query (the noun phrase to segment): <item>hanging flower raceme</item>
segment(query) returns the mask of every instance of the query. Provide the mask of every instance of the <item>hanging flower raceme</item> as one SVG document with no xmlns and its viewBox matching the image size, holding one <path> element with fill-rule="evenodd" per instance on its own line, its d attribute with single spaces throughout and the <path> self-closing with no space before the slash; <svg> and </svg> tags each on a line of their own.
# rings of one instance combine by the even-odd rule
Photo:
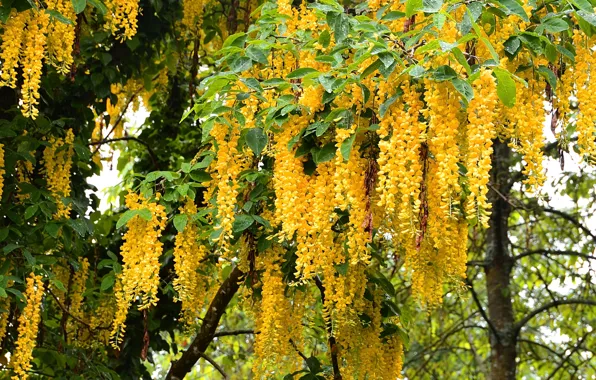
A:
<svg viewBox="0 0 596 380">
<path fill-rule="evenodd" d="M 48 3 L 48 8 L 58 12 L 63 16 L 71 21 L 70 25 L 62 21 L 54 20 L 49 24 L 47 43 L 49 60 L 59 73 L 66 74 L 70 72 L 73 61 L 73 49 L 75 40 L 76 18 L 72 1 L 68 0 L 53 0 Z"/>
<path fill-rule="evenodd" d="M 589 161 L 596 162 L 596 74 L 596 53 L 593 52 L 594 38 L 587 38 L 578 31 L 575 31 L 573 40 L 576 51 L 576 65 L 572 68 L 577 89 L 577 99 L 579 110 L 577 118 L 576 126 L 578 137 L 578 146 L 581 155 Z"/>
<path fill-rule="evenodd" d="M 57 211 L 54 215 L 54 219 L 68 218 L 70 213 L 71 206 L 63 204 L 62 197 L 69 197 L 71 192 L 70 173 L 72 166 L 72 162 L 74 135 L 70 128 L 64 138 L 57 138 L 53 136 L 49 139 L 50 146 L 48 146 L 44 149 L 43 158 L 44 169 L 49 190 L 52 194 L 56 202 L 57 207 Z"/>
<path fill-rule="evenodd" d="M 107 27 L 116 38 L 122 41 L 131 39 L 136 35 L 138 22 L 137 18 L 140 10 L 138 0 L 107 0 L 105 5 L 109 11 L 106 15 L 107 23 Z"/>
<path fill-rule="evenodd" d="M 173 282 L 174 289 L 178 292 L 176 300 L 182 302 L 182 318 L 185 324 L 190 325 L 194 323 L 200 315 L 205 302 L 209 283 L 207 278 L 198 271 L 201 263 L 207 255 L 208 251 L 206 246 L 198 242 L 198 229 L 193 220 L 193 216 L 197 213 L 197 208 L 193 201 L 188 199 L 183 207 L 180 208 L 181 214 L 186 216 L 187 223 L 183 230 L 176 235 L 174 253 L 174 269 L 176 273 L 176 277 Z"/>
<path fill-rule="evenodd" d="M 126 205 L 130 212 L 137 212 L 127 223 L 128 229 L 123 238 L 124 242 L 120 251 L 123 263 L 123 267 L 119 289 L 115 290 L 118 308 L 111 335 L 113 343 L 116 348 L 122 338 L 125 328 L 124 324 L 129 306 L 139 298 L 139 310 L 147 309 L 158 302 L 159 273 L 160 265 L 159 259 L 163 249 L 163 243 L 159 240 L 166 224 L 167 218 L 165 207 L 155 202 L 151 202 L 140 195 L 130 192 L 126 197 Z M 155 196 L 159 199 L 159 193 Z"/>
<path fill-rule="evenodd" d="M 489 174 L 491 168 L 492 140 L 497 136 L 494 122 L 498 114 L 497 109 L 498 100 L 496 90 L 496 81 L 489 70 L 482 70 L 479 77 L 473 82 L 474 97 L 470 102 L 467 109 L 468 120 L 467 129 L 467 146 L 466 164 L 468 183 L 470 193 L 467 198 L 466 205 L 467 218 L 481 223 L 484 227 L 488 227 L 488 217 L 491 206 L 487 199 Z"/>
<path fill-rule="evenodd" d="M 18 337 L 16 343 L 16 347 L 11 356 L 10 366 L 15 374 L 12 378 L 14 380 L 20 380 L 28 378 L 29 371 L 31 367 L 32 352 L 35 346 L 41 318 L 40 312 L 44 289 L 42 278 L 31 273 L 26 282 L 26 287 L 25 298 L 27 303 L 20 316 L 18 322 Z"/>
<path fill-rule="evenodd" d="M 2 63 L 2 71 L 0 74 L 0 86 L 8 86 L 12 88 L 16 88 L 17 80 L 17 71 L 19 62 L 19 58 L 21 54 L 21 46 L 26 33 L 26 22 L 29 17 L 29 12 L 18 12 L 13 9 L 8 19 L 4 25 L 2 37 L 2 42 L 0 56 Z"/>
<path fill-rule="evenodd" d="M 0 345 L 1 345 L 6 335 L 10 315 L 11 297 L 5 297 L 0 300 L 0 309 L 3 309 L 3 311 L 0 311 Z"/>
<path fill-rule="evenodd" d="M 23 82 L 21 90 L 22 102 L 22 112 L 25 117 L 30 117 L 34 119 L 38 116 L 39 112 L 37 108 L 40 96 L 39 91 L 46 45 L 47 39 L 46 35 L 49 22 L 49 14 L 31 10 L 29 16 L 25 38 L 23 44 L 24 48 L 20 61 L 23 67 Z"/>
<path fill-rule="evenodd" d="M 215 140 L 216 158 L 215 164 L 213 170 L 213 177 L 212 186 L 217 187 L 217 192 L 216 201 L 218 213 L 217 214 L 217 225 L 215 229 L 220 235 L 216 238 L 225 256 L 229 251 L 229 243 L 233 235 L 233 225 L 235 218 L 236 199 L 238 195 L 238 176 L 242 167 L 242 155 L 238 148 L 238 143 L 240 136 L 240 127 L 233 122 L 231 126 L 224 124 L 216 124 L 212 130 L 211 134 Z"/>
<path fill-rule="evenodd" d="M 285 285 L 281 268 L 284 252 L 282 246 L 276 246 L 262 253 L 259 257 L 258 267 L 264 271 L 262 277 L 262 299 L 259 306 L 256 323 L 259 333 L 255 339 L 255 351 L 256 359 L 253 365 L 253 373 L 256 378 L 269 378 L 279 371 L 281 365 L 285 368 L 293 366 L 295 362 L 292 358 L 300 359 L 296 354 L 292 345 L 297 343 L 296 339 L 300 340 L 301 331 L 302 327 L 300 321 L 292 318 L 294 307 L 298 308 L 302 305 L 296 304 L 292 305 L 290 300 L 285 296 Z M 293 372 L 291 367 L 287 372 Z"/>
</svg>

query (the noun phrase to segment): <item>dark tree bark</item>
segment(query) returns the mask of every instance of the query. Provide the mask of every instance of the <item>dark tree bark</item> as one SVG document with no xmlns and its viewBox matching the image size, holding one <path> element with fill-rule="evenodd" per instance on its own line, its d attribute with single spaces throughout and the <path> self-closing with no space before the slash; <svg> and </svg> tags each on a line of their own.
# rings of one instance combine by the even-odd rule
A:
<svg viewBox="0 0 596 380">
<path fill-rule="evenodd" d="M 184 378 L 186 374 L 190 372 L 198 360 L 203 357 L 205 351 L 213 339 L 221 317 L 224 313 L 229 303 L 239 288 L 239 280 L 243 274 L 236 266 L 228 278 L 224 281 L 211 303 L 204 318 L 199 332 L 191 344 L 179 360 L 173 363 L 166 377 L 166 380 L 180 380 Z"/>
<path fill-rule="evenodd" d="M 487 245 L 485 273 L 488 298 L 488 314 L 496 333 L 492 332 L 490 338 L 491 347 L 490 368 L 490 380 L 514 380 L 516 375 L 516 340 L 515 323 L 512 304 L 512 297 L 510 288 L 511 272 L 514 261 L 509 251 L 508 242 L 508 220 L 511 210 L 508 200 L 510 185 L 510 177 L 511 151 L 507 144 L 496 140 L 494 146 L 493 167 L 491 173 L 491 182 L 493 186 L 489 194 L 490 199 L 493 206 L 487 233 Z"/>
</svg>

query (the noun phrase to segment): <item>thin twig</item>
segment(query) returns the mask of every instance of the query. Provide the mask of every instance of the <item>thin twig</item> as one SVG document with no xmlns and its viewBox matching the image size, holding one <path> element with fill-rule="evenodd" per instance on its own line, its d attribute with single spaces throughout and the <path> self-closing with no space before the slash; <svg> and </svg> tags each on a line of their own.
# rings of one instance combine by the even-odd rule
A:
<svg viewBox="0 0 596 380">
<path fill-rule="evenodd" d="M 495 337 L 498 343 L 500 343 L 500 337 L 498 332 L 496 328 L 491 321 L 483 308 L 481 304 L 478 296 L 474 289 L 473 284 L 468 280 L 466 280 L 467 284 L 469 287 L 470 291 L 482 317 L 487 323 L 491 331 Z"/>
<path fill-rule="evenodd" d="M 218 365 L 214 360 L 204 353 L 203 352 L 199 352 L 198 355 L 202 358 L 206 360 L 208 362 L 221 374 L 224 379 L 228 379 L 229 378 L 221 366 Z"/>
<path fill-rule="evenodd" d="M 155 154 L 150 145 L 146 142 L 136 137 L 132 136 L 125 137 L 108 139 L 106 139 L 99 141 L 91 142 L 87 145 L 101 145 L 113 142 L 122 141 L 131 141 L 129 140 L 135 141 L 145 146 L 149 153 L 154 166 L 156 168 L 158 167 L 157 158 L 156 154 Z"/>
<path fill-rule="evenodd" d="M 214 338 L 218 337 L 229 336 L 247 334 L 256 334 L 260 333 L 253 330 L 236 330 L 232 331 L 224 331 L 218 332 L 214 334 Z"/>
<path fill-rule="evenodd" d="M 63 312 L 67 314 L 76 321 L 81 324 L 85 326 L 90 330 L 100 329 L 105 330 L 109 329 L 110 327 L 109 326 L 105 327 L 101 326 L 94 328 L 84 321 L 77 317 L 71 314 L 62 304 L 57 297 L 49 288 L 48 291 L 52 296 L 55 300 L 59 307 L 61 308 Z"/>
</svg>

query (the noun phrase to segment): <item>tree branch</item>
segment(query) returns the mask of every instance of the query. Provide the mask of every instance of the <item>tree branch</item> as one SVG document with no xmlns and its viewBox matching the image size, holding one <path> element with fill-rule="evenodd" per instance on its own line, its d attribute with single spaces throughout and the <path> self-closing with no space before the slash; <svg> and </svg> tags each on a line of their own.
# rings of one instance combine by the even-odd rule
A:
<svg viewBox="0 0 596 380">
<path fill-rule="evenodd" d="M 48 288 L 47 290 L 52 297 L 53 297 L 60 308 L 63 312 L 77 322 L 81 324 L 87 328 L 91 331 L 98 329 L 103 330 L 107 330 L 111 328 L 108 326 L 105 327 L 101 326 L 94 328 L 84 321 L 77 317 L 71 314 L 66 308 L 59 300 L 55 294 Z"/>
<path fill-rule="evenodd" d="M 529 313 L 523 318 L 518 322 L 514 325 L 514 332 L 518 333 L 521 329 L 526 324 L 534 317 L 540 313 L 549 309 L 562 305 L 579 304 L 596 306 L 596 300 L 576 299 L 571 299 L 567 300 L 561 300 L 555 301 L 545 304 Z"/>
<path fill-rule="evenodd" d="M 222 331 L 218 332 L 213 335 L 214 338 L 226 336 L 240 335 L 245 334 L 259 334 L 253 330 L 235 330 L 233 331 Z"/>
<path fill-rule="evenodd" d="M 579 349 L 584 342 L 587 337 L 591 332 L 590 330 L 589 332 L 587 332 L 580 338 L 578 342 L 569 353 L 557 367 L 551 373 L 547 379 L 548 380 L 552 379 L 555 375 L 571 358 Z"/>
<path fill-rule="evenodd" d="M 99 141 L 91 142 L 87 145 L 98 145 L 98 146 L 109 143 L 113 142 L 122 141 L 128 141 L 130 140 L 135 141 L 143 145 L 147 148 L 148 152 L 149 153 L 154 166 L 156 169 L 158 166 L 157 161 L 157 157 L 150 145 L 146 142 L 136 137 L 130 136 L 125 137 L 108 139 L 106 139 Z"/>
<path fill-rule="evenodd" d="M 221 374 L 224 379 L 228 379 L 229 378 L 222 368 L 211 358 L 205 354 L 201 352 L 200 351 L 199 356 L 204 359 L 208 362 Z"/>
<path fill-rule="evenodd" d="M 596 236 L 591 230 L 581 223 L 578 219 L 571 215 L 562 211 L 550 208 L 545 207 L 541 209 L 545 212 L 553 214 L 559 216 L 564 219 L 570 222 L 590 236 L 595 243 L 596 241 Z"/>
<path fill-rule="evenodd" d="M 239 280 L 243 274 L 238 267 L 235 267 L 228 278 L 223 282 L 212 301 L 207 311 L 200 329 L 197 335 L 189 347 L 183 354 L 179 360 L 173 363 L 166 376 L 166 380 L 182 380 L 188 372 L 190 372 L 195 364 L 202 356 L 205 351 L 214 338 L 216 329 L 222 316 L 231 300 L 239 288 Z"/>
<path fill-rule="evenodd" d="M 537 254 L 546 255 L 546 256 L 551 255 L 559 255 L 576 256 L 581 257 L 588 260 L 596 260 L 596 256 L 589 255 L 580 253 L 575 251 L 565 250 L 556 250 L 540 249 L 532 250 L 524 252 L 518 255 L 513 257 L 514 260 L 518 260 L 524 257 Z"/>
<path fill-rule="evenodd" d="M 340 372 L 339 363 L 337 355 L 338 351 L 336 340 L 333 334 L 332 328 L 331 321 L 327 321 L 326 325 L 328 336 L 328 341 L 331 357 L 333 369 L 334 376 L 333 377 L 334 380 L 342 380 L 342 376 Z M 325 303 L 325 289 L 323 284 L 317 275 L 314 277 L 315 283 L 321 294 L 321 301 L 324 306 Z"/>
<path fill-rule="evenodd" d="M 469 287 L 472 294 L 472 296 L 478 308 L 480 313 L 483 318 L 487 323 L 491 331 L 495 337 L 498 343 L 499 341 L 500 344 L 500 337 L 496 328 L 491 321 L 483 308 L 481 304 L 478 296 L 474 289 L 473 285 L 469 279 L 466 279 L 466 282 Z"/>
</svg>

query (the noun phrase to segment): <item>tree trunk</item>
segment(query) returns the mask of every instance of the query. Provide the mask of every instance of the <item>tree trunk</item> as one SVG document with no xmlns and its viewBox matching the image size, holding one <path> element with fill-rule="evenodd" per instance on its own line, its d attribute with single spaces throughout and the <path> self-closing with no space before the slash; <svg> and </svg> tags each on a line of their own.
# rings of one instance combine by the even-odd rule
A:
<svg viewBox="0 0 596 380">
<path fill-rule="evenodd" d="M 498 335 L 491 332 L 490 340 L 491 346 L 491 353 L 490 380 L 514 380 L 516 373 L 516 335 L 514 331 L 514 318 L 510 285 L 510 279 L 513 262 L 508 246 L 508 219 L 511 209 L 507 199 L 510 191 L 510 176 L 511 150 L 506 144 L 495 140 L 494 148 L 493 167 L 491 173 L 491 182 L 494 188 L 490 192 L 489 196 L 493 206 L 487 238 L 486 264 L 485 268 L 488 299 L 488 316 Z"/>
</svg>

